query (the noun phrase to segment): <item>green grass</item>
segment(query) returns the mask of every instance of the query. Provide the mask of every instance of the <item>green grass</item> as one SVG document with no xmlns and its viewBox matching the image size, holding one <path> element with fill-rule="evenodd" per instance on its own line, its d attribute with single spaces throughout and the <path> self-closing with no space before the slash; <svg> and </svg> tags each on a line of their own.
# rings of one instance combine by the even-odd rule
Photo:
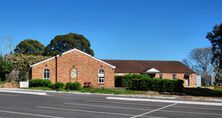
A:
<svg viewBox="0 0 222 118">
<path fill-rule="evenodd" d="M 36 90 L 54 90 L 48 87 L 31 87 L 27 89 Z"/>
<path fill-rule="evenodd" d="M 78 90 L 68 90 L 62 89 L 58 91 L 71 92 L 73 91 L 74 92 L 91 93 L 96 93 L 111 94 L 145 94 L 145 91 L 135 91 L 122 88 L 120 89 L 112 88 L 114 89 L 100 88 L 81 88 Z M 54 90 L 48 87 L 31 87 L 28 89 L 35 90 Z"/>
<path fill-rule="evenodd" d="M 202 88 L 184 88 L 184 92 L 183 93 L 187 95 L 195 96 L 199 96 L 214 97 L 222 97 L 222 89 L 218 90 L 219 89 L 216 89 L 212 90 L 214 89 Z"/>
<path fill-rule="evenodd" d="M 90 93 L 94 93 L 111 94 L 139 94 L 144 95 L 148 93 L 145 91 L 138 91 L 130 90 L 123 88 L 114 88 L 110 89 L 104 88 L 81 88 L 78 90 L 74 90 L 70 91 L 63 89 L 62 89 L 58 91 L 71 92 L 75 92 Z M 197 96 L 214 97 L 222 97 L 222 87 L 217 87 L 215 90 L 206 88 L 184 88 L 184 90 L 182 94 L 171 93 L 167 93 L 167 95 L 184 95 Z M 28 89 L 37 90 L 53 90 L 53 89 L 46 87 L 33 87 Z M 149 93 L 148 94 L 149 96 Z M 166 96 L 166 93 L 165 94 Z"/>
<path fill-rule="evenodd" d="M 5 81 L 0 81 L 0 85 L 4 84 L 5 83 L 7 82 Z"/>
<path fill-rule="evenodd" d="M 215 85 L 214 90 L 221 91 L 222 91 L 222 86 L 216 86 Z"/>
<path fill-rule="evenodd" d="M 85 92 L 96 93 L 111 94 L 142 94 L 146 92 L 143 91 L 136 91 L 125 89 L 120 89 L 112 88 L 114 89 L 100 88 L 82 88 L 79 90 L 76 91 Z"/>
</svg>

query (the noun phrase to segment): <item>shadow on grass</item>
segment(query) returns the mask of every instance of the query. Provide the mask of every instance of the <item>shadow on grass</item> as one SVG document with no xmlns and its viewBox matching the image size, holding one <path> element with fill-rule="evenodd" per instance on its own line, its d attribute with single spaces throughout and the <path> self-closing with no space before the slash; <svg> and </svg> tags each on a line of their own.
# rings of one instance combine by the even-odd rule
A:
<svg viewBox="0 0 222 118">
<path fill-rule="evenodd" d="M 187 95 L 195 96 L 199 96 L 212 97 L 222 97 L 222 91 L 218 90 L 214 90 L 206 88 L 184 88 L 184 89 L 183 93 Z"/>
</svg>

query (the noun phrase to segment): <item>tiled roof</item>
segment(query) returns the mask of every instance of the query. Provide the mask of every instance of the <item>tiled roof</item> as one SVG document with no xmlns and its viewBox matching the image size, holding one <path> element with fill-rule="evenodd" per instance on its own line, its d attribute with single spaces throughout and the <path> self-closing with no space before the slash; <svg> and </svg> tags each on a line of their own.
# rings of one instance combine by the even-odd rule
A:
<svg viewBox="0 0 222 118">
<path fill-rule="evenodd" d="M 116 66 L 115 73 L 143 73 L 147 71 L 149 69 L 154 68 L 160 71 L 160 73 L 195 73 L 194 71 L 182 63 L 178 61 L 160 61 L 142 60 L 102 60 L 112 65 Z"/>
</svg>

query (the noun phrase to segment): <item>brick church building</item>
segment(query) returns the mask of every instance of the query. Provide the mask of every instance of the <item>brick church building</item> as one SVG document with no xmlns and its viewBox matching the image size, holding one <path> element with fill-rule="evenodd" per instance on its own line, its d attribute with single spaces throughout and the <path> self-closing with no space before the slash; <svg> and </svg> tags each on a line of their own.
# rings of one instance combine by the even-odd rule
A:
<svg viewBox="0 0 222 118">
<path fill-rule="evenodd" d="M 31 78 L 34 79 L 38 78 L 47 79 L 53 82 L 64 82 L 62 83 L 71 82 L 80 82 L 82 86 L 86 83 L 90 82 L 93 87 L 103 87 L 110 88 L 115 87 L 114 82 L 115 84 L 115 75 L 122 76 L 128 74 L 147 74 L 151 77 L 156 78 L 177 79 L 181 79 L 185 81 L 184 86 L 195 86 L 196 82 L 196 76 L 195 72 L 180 62 L 176 61 L 151 61 L 145 60 L 147 61 L 137 60 L 101 60 L 94 57 L 88 54 L 77 49 L 72 49 L 60 55 L 55 56 L 48 59 L 35 64 L 31 66 L 32 70 L 31 74 Z"/>
</svg>

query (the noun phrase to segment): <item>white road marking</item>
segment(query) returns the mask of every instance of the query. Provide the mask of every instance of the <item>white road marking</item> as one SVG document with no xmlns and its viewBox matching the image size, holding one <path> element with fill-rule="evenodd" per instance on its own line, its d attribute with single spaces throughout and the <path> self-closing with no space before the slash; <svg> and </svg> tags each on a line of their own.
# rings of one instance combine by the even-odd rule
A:
<svg viewBox="0 0 222 118">
<path fill-rule="evenodd" d="M 103 101 L 99 100 L 101 101 L 94 100 L 96 101 L 92 100 L 83 100 L 86 102 L 92 102 L 101 103 L 105 103 L 118 104 L 122 104 L 131 105 L 135 105 L 139 106 L 137 105 L 142 106 L 163 106 L 160 104 L 155 104 L 153 105 L 145 104 L 131 103 L 115 102 L 109 101 Z"/>
<path fill-rule="evenodd" d="M 93 106 L 94 108 L 94 106 L 98 107 L 109 108 L 122 109 L 136 110 L 143 110 L 148 111 L 146 110 L 151 110 L 153 109 L 148 109 L 136 108 L 122 107 L 115 106 L 111 106 L 105 105 L 107 106 L 102 105 L 98 105 L 86 104 L 72 103 L 65 103 L 63 104 L 74 105 L 87 106 Z"/>
<path fill-rule="evenodd" d="M 101 114 L 112 115 L 123 116 L 127 116 L 130 117 L 135 115 L 133 114 L 127 114 L 119 113 L 105 112 L 96 111 L 84 110 L 76 109 L 62 108 L 55 107 L 41 106 L 36 106 L 36 108 L 47 109 L 55 110 L 70 111 L 81 112 L 90 113 Z M 144 117 L 153 118 L 165 118 L 167 117 L 162 117 L 150 116 L 146 116 Z"/>
<path fill-rule="evenodd" d="M 131 98 L 117 97 L 106 97 L 106 99 L 116 100 L 131 101 L 140 101 L 149 102 L 153 102 L 168 103 L 173 103 L 184 104 L 199 105 L 205 105 L 218 106 L 222 106 L 222 103 L 218 103 L 206 102 L 202 102 L 188 101 L 183 101 L 171 100 L 167 100 L 153 99 L 147 99 L 135 98 Z"/>
<path fill-rule="evenodd" d="M 0 112 L 4 113 L 15 114 L 21 115 L 34 116 L 39 117 L 52 118 L 64 118 L 62 117 L 53 116 L 45 115 L 38 114 L 28 113 L 22 112 L 10 111 L 4 110 L 0 110 Z"/>
<path fill-rule="evenodd" d="M 134 118 L 141 117 L 148 114 L 161 110 L 175 105 L 178 103 L 173 103 L 175 104 L 166 105 L 168 106 L 161 107 L 157 109 L 152 110 L 148 112 L 143 113 L 138 115 L 136 115 L 132 117 L 129 118 Z"/>
<path fill-rule="evenodd" d="M 13 93 L 24 94 L 37 95 L 47 95 L 47 93 L 43 92 L 38 92 L 24 91 L 10 90 L 0 89 L 0 92 L 5 93 Z"/>
</svg>

